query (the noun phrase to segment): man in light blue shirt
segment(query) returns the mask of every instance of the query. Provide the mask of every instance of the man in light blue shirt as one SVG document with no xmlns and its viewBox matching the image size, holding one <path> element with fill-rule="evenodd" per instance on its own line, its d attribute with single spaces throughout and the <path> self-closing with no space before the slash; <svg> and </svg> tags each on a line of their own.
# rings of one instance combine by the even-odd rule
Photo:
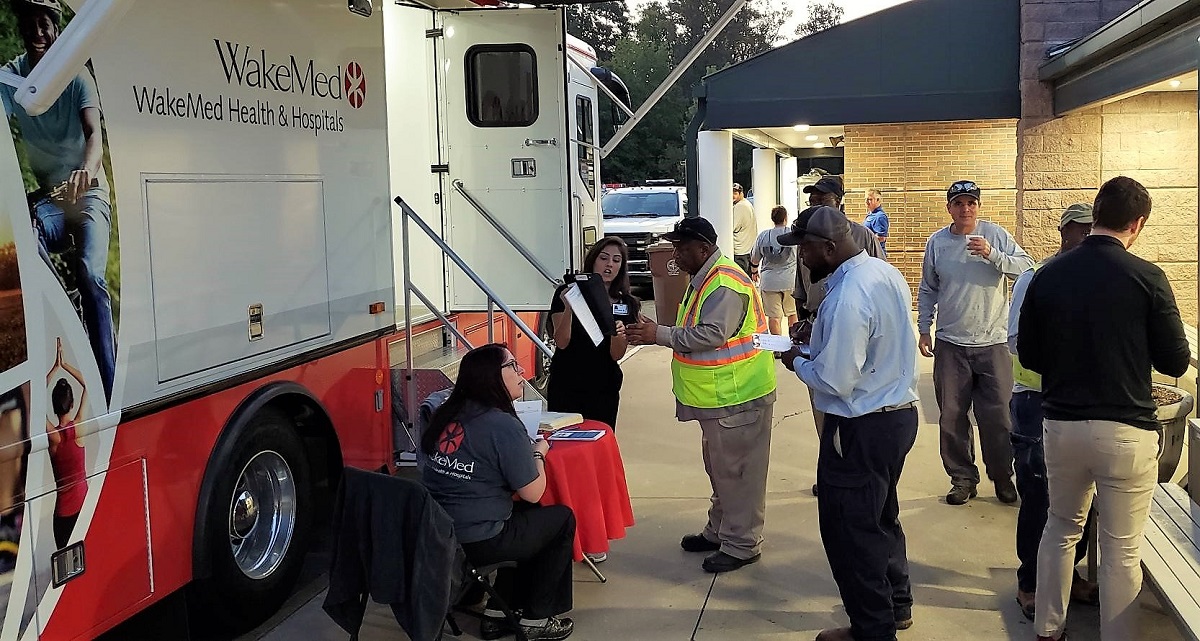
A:
<svg viewBox="0 0 1200 641">
<path fill-rule="evenodd" d="M 831 207 L 820 207 L 810 217 L 800 242 L 802 260 L 816 281 L 828 275 L 827 290 L 811 334 L 811 359 L 802 357 L 799 346 L 783 355 L 784 363 L 813 391 L 815 404 L 825 415 L 818 462 L 818 503 L 822 541 L 852 626 L 822 631 L 817 641 L 849 641 L 868 639 L 894 639 L 896 630 L 911 626 L 912 596 L 908 573 L 905 536 L 898 518 L 897 486 L 906 456 L 915 442 L 917 431 L 917 343 L 910 319 L 911 293 L 900 271 L 884 261 L 869 256 L 853 241 L 850 224 L 844 213 Z"/>
<path fill-rule="evenodd" d="M 864 221 L 863 225 L 874 233 L 880 242 L 886 253 L 886 244 L 890 229 L 890 225 L 888 217 L 882 206 L 881 193 L 875 189 L 870 189 L 866 199 L 868 212 Z"/>
</svg>

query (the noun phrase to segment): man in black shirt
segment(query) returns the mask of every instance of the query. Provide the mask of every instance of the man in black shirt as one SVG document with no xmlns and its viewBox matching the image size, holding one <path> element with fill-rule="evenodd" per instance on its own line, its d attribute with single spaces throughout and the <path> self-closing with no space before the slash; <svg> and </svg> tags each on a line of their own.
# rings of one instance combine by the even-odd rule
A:
<svg viewBox="0 0 1200 641">
<path fill-rule="evenodd" d="M 1141 588 L 1140 547 L 1157 476 L 1158 426 L 1151 391 L 1151 367 L 1169 376 L 1183 376 L 1189 364 L 1190 351 L 1171 287 L 1161 268 L 1129 253 L 1151 212 L 1151 199 L 1143 185 L 1125 176 L 1106 181 L 1095 198 L 1093 233 L 1077 248 L 1051 260 L 1034 275 L 1021 308 L 1017 345 L 1021 365 L 1043 375 L 1044 445 L 1050 501 L 1049 516 L 1039 550 L 1035 626 L 1039 641 L 1062 639 L 1072 573 L 1074 548 L 1082 533 L 1091 496 L 1095 491 L 1099 518 L 1101 621 L 1102 639 L 1138 639 L 1135 600 Z"/>
</svg>

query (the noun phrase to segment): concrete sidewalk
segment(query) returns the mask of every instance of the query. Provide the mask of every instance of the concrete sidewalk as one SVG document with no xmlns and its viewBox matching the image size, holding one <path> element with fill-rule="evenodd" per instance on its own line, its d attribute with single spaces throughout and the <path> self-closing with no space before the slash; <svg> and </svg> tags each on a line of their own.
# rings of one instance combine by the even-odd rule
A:
<svg viewBox="0 0 1200 641">
<path fill-rule="evenodd" d="M 609 581 L 603 585 L 580 563 L 575 568 L 574 617 L 578 641 L 646 640 L 812 639 L 822 628 L 848 624 L 825 558 L 818 531 L 816 501 L 809 491 L 815 480 L 816 437 L 806 391 L 793 375 L 779 365 L 779 400 L 776 406 L 765 543 L 762 561 L 730 574 L 710 575 L 699 569 L 703 555 L 684 553 L 677 544 L 682 535 L 698 531 L 704 525 L 710 490 L 701 462 L 698 425 L 676 423 L 670 389 L 669 350 L 655 347 L 641 350 L 624 364 L 625 379 L 618 433 L 637 522 L 624 540 L 614 542 L 607 562 L 599 566 Z M 1022 617 L 1015 602 L 1014 532 L 1017 509 L 997 502 L 989 484 L 980 486 L 981 497 L 962 507 L 946 506 L 943 496 L 949 487 L 938 453 L 937 411 L 931 386 L 932 360 L 922 359 L 921 428 L 900 485 L 901 517 L 906 531 L 915 599 L 915 627 L 898 635 L 902 641 L 1033 640 L 1033 626 Z M 295 599 L 292 615 L 243 638 L 279 641 L 294 639 L 343 640 L 348 637 L 319 609 L 324 594 L 316 584 Z M 1181 638 L 1148 589 L 1142 597 L 1142 639 L 1173 641 Z M 387 607 L 371 605 L 360 639 L 367 641 L 405 639 Z M 1074 605 L 1070 615 L 1071 641 L 1098 640 L 1098 608 Z M 469 639 L 478 626 L 468 617 L 459 617 Z"/>
</svg>

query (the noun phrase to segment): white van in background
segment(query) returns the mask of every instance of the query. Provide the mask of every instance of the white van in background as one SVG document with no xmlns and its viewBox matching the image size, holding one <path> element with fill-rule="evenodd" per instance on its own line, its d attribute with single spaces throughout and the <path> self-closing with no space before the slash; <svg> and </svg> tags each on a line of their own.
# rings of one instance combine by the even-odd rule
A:
<svg viewBox="0 0 1200 641">
<path fill-rule="evenodd" d="M 651 180 L 644 186 L 613 189 L 603 196 L 601 207 L 603 214 L 605 236 L 618 236 L 627 243 L 629 250 L 628 270 L 631 282 L 636 285 L 649 285 L 652 281 L 646 249 L 659 241 L 661 236 L 672 229 L 676 222 L 682 220 L 686 212 L 687 198 L 686 187 L 669 180 Z"/>
</svg>

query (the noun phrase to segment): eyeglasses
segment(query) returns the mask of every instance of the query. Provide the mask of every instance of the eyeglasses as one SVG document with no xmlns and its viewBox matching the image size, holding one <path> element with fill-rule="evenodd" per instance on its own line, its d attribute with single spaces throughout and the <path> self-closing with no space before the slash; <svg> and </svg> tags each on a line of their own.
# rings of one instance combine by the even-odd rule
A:
<svg viewBox="0 0 1200 641">
<path fill-rule="evenodd" d="M 974 182 L 964 181 L 952 185 L 949 190 L 948 193 L 952 195 L 967 192 L 979 190 L 978 186 Z"/>
<path fill-rule="evenodd" d="M 514 372 L 520 374 L 523 369 L 518 361 L 514 359 L 505 363 L 501 364 L 501 369 L 507 368 L 511 368 Z"/>
</svg>

